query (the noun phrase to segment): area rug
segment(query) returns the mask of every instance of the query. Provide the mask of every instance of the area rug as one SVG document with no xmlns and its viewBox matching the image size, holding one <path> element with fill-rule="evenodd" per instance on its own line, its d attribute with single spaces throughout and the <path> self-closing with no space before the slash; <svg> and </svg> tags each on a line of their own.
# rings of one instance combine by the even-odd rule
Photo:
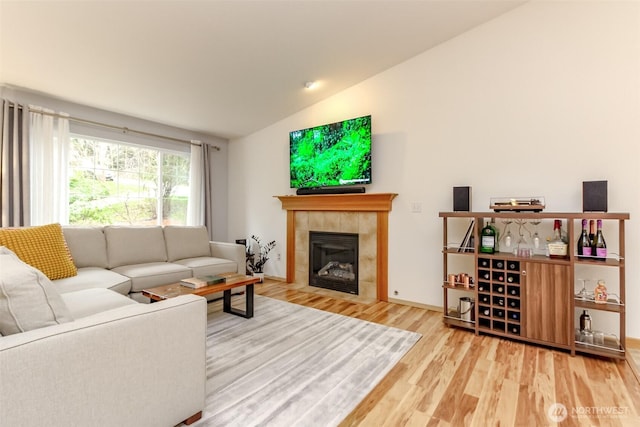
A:
<svg viewBox="0 0 640 427">
<path fill-rule="evenodd" d="M 202 419 L 193 425 L 200 426 L 334 426 L 339 424 L 380 381 L 420 338 L 420 334 L 381 325 L 265 297 L 255 296 L 254 318 L 246 319 L 217 310 L 209 314 L 207 330 L 207 397 Z"/>
</svg>

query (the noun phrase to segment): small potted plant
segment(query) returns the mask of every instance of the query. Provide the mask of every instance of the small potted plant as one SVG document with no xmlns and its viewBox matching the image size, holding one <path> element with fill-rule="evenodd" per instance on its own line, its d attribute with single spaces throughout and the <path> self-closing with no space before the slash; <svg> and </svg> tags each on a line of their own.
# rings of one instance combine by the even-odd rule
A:
<svg viewBox="0 0 640 427">
<path fill-rule="evenodd" d="M 251 273 L 252 275 L 260 278 L 260 282 L 263 282 L 264 278 L 264 265 L 269 259 L 269 253 L 276 245 L 275 240 L 267 243 L 263 244 L 260 238 L 254 235 L 252 235 L 246 249 L 246 253 L 247 271 Z M 254 241 L 257 245 L 259 250 L 256 252 L 253 251 Z"/>
</svg>

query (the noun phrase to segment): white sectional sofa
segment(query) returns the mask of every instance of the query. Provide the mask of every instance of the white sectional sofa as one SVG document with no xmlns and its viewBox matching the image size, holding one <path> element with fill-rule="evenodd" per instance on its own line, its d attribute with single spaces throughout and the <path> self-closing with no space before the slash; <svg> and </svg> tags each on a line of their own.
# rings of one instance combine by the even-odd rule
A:
<svg viewBox="0 0 640 427">
<path fill-rule="evenodd" d="M 65 240 L 78 274 L 53 280 L 6 248 L 0 245 L 0 426 L 174 426 L 185 420 L 195 421 L 204 407 L 206 372 L 206 298 L 186 295 L 151 304 L 143 304 L 142 289 L 175 282 L 183 278 L 208 274 L 243 271 L 245 267 L 244 247 L 240 245 L 209 241 L 205 227 L 118 227 L 61 227 L 43 226 L 53 236 L 56 231 L 63 253 Z M 44 243 L 53 239 L 46 237 L 36 244 L 26 243 L 42 255 L 49 252 Z"/>
<path fill-rule="evenodd" d="M 174 426 L 201 412 L 204 408 L 206 371 L 206 299 L 192 295 L 184 295 L 154 304 L 141 304 L 107 289 L 88 289 L 61 295 L 70 310 L 73 321 L 0 337 L 0 425 L 25 427 L 114 426 Z M 87 307 L 85 301 L 94 301 L 94 307 Z M 101 300 L 111 307 L 106 310 Z"/>
<path fill-rule="evenodd" d="M 206 373 L 206 299 L 193 295 L 183 295 L 154 304 L 143 304 L 121 294 L 105 288 L 90 288 L 62 293 L 41 271 L 26 263 L 4 246 L 0 246 L 0 426 L 86 426 L 90 425 L 137 426 L 173 426 L 184 421 L 193 421 L 199 417 L 204 406 Z"/>
<path fill-rule="evenodd" d="M 232 243 L 209 241 L 206 227 L 172 226 L 158 227 L 124 226 L 86 227 L 64 226 L 63 231 L 66 242 L 78 271 L 76 276 L 55 280 L 54 282 L 62 293 L 83 289 L 99 287 L 109 289 L 143 302 L 149 301 L 140 294 L 143 289 L 177 282 L 182 279 L 195 276 L 243 271 L 245 267 L 245 247 Z"/>
</svg>

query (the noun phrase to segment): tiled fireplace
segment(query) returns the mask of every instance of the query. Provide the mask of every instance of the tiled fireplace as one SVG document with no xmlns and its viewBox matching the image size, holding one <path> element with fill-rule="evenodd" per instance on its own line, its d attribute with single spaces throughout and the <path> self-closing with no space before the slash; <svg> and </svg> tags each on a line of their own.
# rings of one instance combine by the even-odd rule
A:
<svg viewBox="0 0 640 427">
<path fill-rule="evenodd" d="M 309 195 L 299 196 L 278 196 L 287 212 L 287 282 L 300 289 L 308 291 L 361 302 L 387 301 L 388 297 L 387 271 L 388 245 L 388 214 L 391 209 L 391 202 L 396 195 L 391 193 L 373 194 Z M 356 234 L 358 239 L 357 265 L 358 263 L 357 295 L 334 290 L 309 286 L 309 236 L 311 231 L 318 232 Z"/>
</svg>

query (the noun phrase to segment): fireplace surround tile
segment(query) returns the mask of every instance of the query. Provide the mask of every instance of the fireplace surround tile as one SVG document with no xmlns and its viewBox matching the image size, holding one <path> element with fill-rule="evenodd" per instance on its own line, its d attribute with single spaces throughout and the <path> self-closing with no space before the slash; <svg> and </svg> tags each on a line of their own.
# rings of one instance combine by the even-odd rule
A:
<svg viewBox="0 0 640 427">
<path fill-rule="evenodd" d="M 387 281 L 388 261 L 388 214 L 391 209 L 391 202 L 398 195 L 394 193 L 378 193 L 374 194 L 356 194 L 293 196 L 276 196 L 282 202 L 283 208 L 287 210 L 287 281 L 296 288 L 315 293 L 361 302 L 387 301 L 388 285 Z M 309 231 L 319 231 L 353 233 L 359 234 L 359 295 L 355 295 L 308 286 L 309 252 Z"/>
</svg>

